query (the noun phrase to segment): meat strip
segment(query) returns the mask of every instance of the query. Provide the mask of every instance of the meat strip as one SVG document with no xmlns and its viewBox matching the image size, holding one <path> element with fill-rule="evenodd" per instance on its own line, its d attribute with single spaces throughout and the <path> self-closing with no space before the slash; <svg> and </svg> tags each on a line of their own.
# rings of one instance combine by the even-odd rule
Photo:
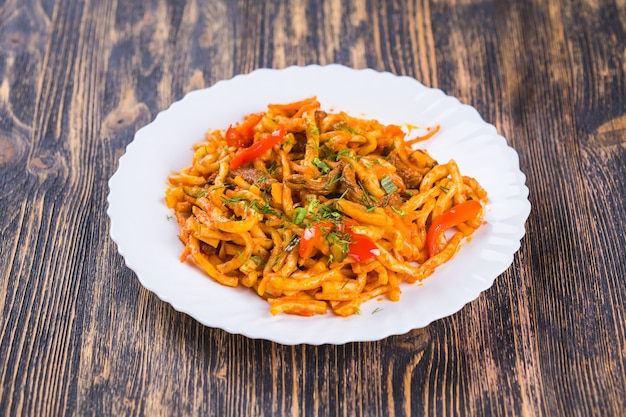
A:
<svg viewBox="0 0 626 417">
<path fill-rule="evenodd" d="M 270 188 L 272 183 L 277 181 L 273 178 L 269 177 L 262 171 L 249 167 L 245 167 L 241 168 L 237 168 L 229 171 L 227 179 L 231 183 L 237 175 L 243 179 L 250 184 L 256 184 L 260 189 L 265 190 Z"/>
<path fill-rule="evenodd" d="M 365 196 L 363 191 L 359 185 L 356 179 L 356 174 L 353 168 L 347 163 L 343 169 L 342 175 L 339 186 L 338 192 L 342 194 L 346 193 L 344 197 L 348 200 L 362 204 Z"/>
<path fill-rule="evenodd" d="M 300 174 L 294 174 L 286 178 L 285 182 L 293 191 L 301 191 L 309 193 L 314 193 L 322 195 L 328 195 L 336 193 L 339 185 L 338 176 L 340 178 L 343 167 L 343 163 L 339 163 L 327 174 L 317 179 L 305 179 L 304 175 Z"/>
</svg>

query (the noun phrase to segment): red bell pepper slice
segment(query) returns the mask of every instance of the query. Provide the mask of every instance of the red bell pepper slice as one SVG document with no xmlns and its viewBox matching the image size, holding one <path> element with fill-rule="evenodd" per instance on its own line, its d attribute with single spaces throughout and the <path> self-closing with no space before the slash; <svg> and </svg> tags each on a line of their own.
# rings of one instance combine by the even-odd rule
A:
<svg viewBox="0 0 626 417">
<path fill-rule="evenodd" d="M 299 253 L 300 257 L 307 259 L 311 256 L 314 248 L 319 241 L 323 238 L 324 234 L 329 232 L 333 230 L 333 226 L 331 222 L 322 222 L 313 224 L 306 228 L 305 228 L 300 242 Z"/>
<path fill-rule="evenodd" d="M 353 228 L 359 226 L 359 223 L 354 220 L 346 217 L 339 225 L 339 231 L 347 233 L 350 237 L 350 242 L 348 250 L 348 256 L 352 257 L 357 263 L 365 262 L 379 255 L 380 251 L 372 239 L 365 235 L 354 233 Z"/>
<path fill-rule="evenodd" d="M 350 242 L 348 256 L 352 257 L 357 263 L 365 262 L 379 255 L 380 255 L 380 251 L 373 241 L 368 236 L 354 233 L 350 233 L 351 237 Z"/>
<path fill-rule="evenodd" d="M 348 255 L 354 259 L 357 263 L 365 262 L 379 255 L 380 251 L 373 241 L 368 236 L 355 233 L 350 229 L 354 226 L 358 226 L 357 222 L 351 219 L 345 219 L 335 225 L 329 222 L 325 222 L 317 223 L 305 228 L 300 243 L 299 254 L 302 258 L 306 259 L 310 257 L 316 244 L 329 232 L 336 230 L 349 236 Z"/>
<path fill-rule="evenodd" d="M 280 128 L 276 130 L 267 138 L 258 142 L 247 148 L 239 149 L 235 154 L 230 163 L 230 168 L 235 169 L 256 159 L 272 148 L 274 146 L 284 141 L 286 132 L 285 128 L 281 126 Z"/>
<path fill-rule="evenodd" d="M 457 225 L 474 218 L 477 216 L 482 208 L 482 206 L 477 200 L 468 200 L 453 207 L 439 216 L 431 225 L 428 231 L 426 239 L 426 244 L 430 258 L 440 252 L 438 245 L 439 237 L 447 230 Z"/>
<path fill-rule="evenodd" d="M 321 229 L 317 225 L 313 225 L 305 229 L 302 236 L 300 241 L 299 252 L 299 256 L 304 259 L 307 259 L 311 256 L 315 246 L 322 236 Z"/>
<path fill-rule="evenodd" d="M 260 121 L 263 117 L 264 113 L 250 114 L 244 122 L 236 126 L 230 125 L 225 134 L 225 138 L 228 146 L 240 148 L 252 145 L 254 137 L 254 128 Z"/>
</svg>

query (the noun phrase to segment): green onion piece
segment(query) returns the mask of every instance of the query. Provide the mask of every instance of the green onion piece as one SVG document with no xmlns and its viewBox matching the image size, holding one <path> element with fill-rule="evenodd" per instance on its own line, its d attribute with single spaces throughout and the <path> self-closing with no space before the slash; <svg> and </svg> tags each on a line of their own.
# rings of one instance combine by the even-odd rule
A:
<svg viewBox="0 0 626 417">
<path fill-rule="evenodd" d="M 385 175 L 381 180 L 381 185 L 387 194 L 390 194 L 398 190 L 396 186 L 392 181 L 389 175 Z"/>
<path fill-rule="evenodd" d="M 303 207 L 298 207 L 294 210 L 292 222 L 297 225 L 301 224 L 304 221 L 307 210 Z"/>
<path fill-rule="evenodd" d="M 330 167 L 325 163 L 318 158 L 313 159 L 313 164 L 324 174 L 328 174 L 326 173 L 330 172 Z"/>
</svg>

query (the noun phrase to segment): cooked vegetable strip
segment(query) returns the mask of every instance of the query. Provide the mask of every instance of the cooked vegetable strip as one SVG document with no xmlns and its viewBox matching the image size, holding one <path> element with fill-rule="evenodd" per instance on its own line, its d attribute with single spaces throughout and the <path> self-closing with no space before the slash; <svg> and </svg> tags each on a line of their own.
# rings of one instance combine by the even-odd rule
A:
<svg viewBox="0 0 626 417">
<path fill-rule="evenodd" d="M 329 113 L 322 110 L 316 98 L 312 97 L 293 103 L 268 105 L 266 111 L 247 115 L 241 122 L 235 122 L 225 130 L 208 130 L 204 141 L 195 145 L 190 166 L 171 175 L 165 197 L 166 205 L 173 210 L 184 246 L 180 261 L 191 260 L 210 277 L 222 285 L 247 287 L 268 301 L 271 314 L 287 313 L 308 316 L 330 312 L 345 317 L 359 312 L 363 302 L 384 296 L 393 302 L 400 299 L 402 283 L 413 283 L 427 278 L 440 265 L 453 257 L 465 238 L 481 225 L 487 194 L 474 178 L 463 176 L 454 160 L 439 165 L 425 150 L 411 148 L 415 143 L 433 137 L 441 127 L 428 128 L 425 136 L 409 139 L 401 127 L 352 117 L 343 112 Z"/>
</svg>

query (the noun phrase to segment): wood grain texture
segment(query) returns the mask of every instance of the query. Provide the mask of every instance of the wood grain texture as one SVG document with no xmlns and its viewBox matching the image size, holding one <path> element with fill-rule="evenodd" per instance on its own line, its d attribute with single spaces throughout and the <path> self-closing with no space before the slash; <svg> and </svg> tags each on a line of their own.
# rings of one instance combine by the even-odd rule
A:
<svg viewBox="0 0 626 417">
<path fill-rule="evenodd" d="M 0 415 L 273 416 L 379 416 L 437 415 L 556 416 L 623 415 L 626 409 L 626 211 L 626 3 L 621 0 L 527 0 L 366 0 L 287 1 L 221 0 L 0 0 L 0 213 Z M 285 346 L 235 335 L 202 326 L 141 287 L 110 240 L 106 208 L 107 182 L 135 131 L 188 92 L 257 68 L 314 63 L 367 67 L 413 77 L 473 105 L 518 151 L 533 206 L 521 247 L 511 267 L 497 279 L 493 287 L 456 314 L 418 330 L 376 342 L 328 346 Z"/>
</svg>

